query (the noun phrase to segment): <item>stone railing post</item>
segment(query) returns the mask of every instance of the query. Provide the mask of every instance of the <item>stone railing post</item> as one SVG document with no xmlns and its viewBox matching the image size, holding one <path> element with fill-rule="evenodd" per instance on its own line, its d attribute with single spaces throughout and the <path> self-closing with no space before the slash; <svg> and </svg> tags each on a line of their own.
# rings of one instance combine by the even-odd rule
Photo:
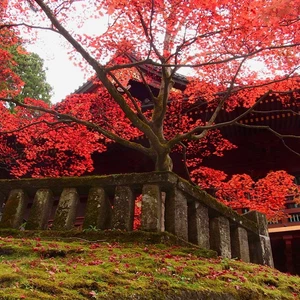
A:
<svg viewBox="0 0 300 300">
<path fill-rule="evenodd" d="M 249 246 L 247 230 L 241 227 L 234 227 L 231 232 L 231 246 L 232 258 L 238 258 L 244 261 L 245 262 L 250 262 Z"/>
<path fill-rule="evenodd" d="M 209 238 L 210 240 L 209 227 L 209 223 L 208 208 L 207 208 L 198 202 L 194 201 L 188 204 L 188 232 L 189 242 L 196 244 L 203 248 L 209 249 L 210 245 Z"/>
<path fill-rule="evenodd" d="M 65 188 L 62 192 L 57 209 L 56 210 L 52 228 L 54 230 L 69 230 L 73 228 L 76 216 L 77 205 L 79 200 L 79 196 L 76 189 L 74 188 Z"/>
<path fill-rule="evenodd" d="M 113 210 L 112 219 L 112 228 L 130 231 L 134 230 L 133 229 L 134 209 L 134 200 L 135 202 L 134 194 L 132 190 L 129 186 L 117 186 L 115 190 L 115 194 Z"/>
<path fill-rule="evenodd" d="M 181 190 L 176 187 L 175 186 L 172 190 L 167 193 L 165 205 L 165 230 L 172 233 L 177 236 L 185 240 L 188 240 L 188 213 L 187 200 L 184 194 Z"/>
<path fill-rule="evenodd" d="M 50 189 L 41 189 L 36 192 L 30 212 L 28 220 L 26 224 L 25 229 L 30 230 L 42 230 L 47 228 L 49 218 L 51 211 L 51 206 L 53 203 L 53 195 Z"/>
<path fill-rule="evenodd" d="M 87 229 L 91 227 L 94 227 L 98 229 L 108 229 L 110 226 L 112 211 L 111 205 L 107 195 L 104 189 L 99 187 L 94 187 L 89 190 L 88 198 L 87 203 L 83 226 L 84 229 Z"/>
<path fill-rule="evenodd" d="M 230 224 L 228 219 L 220 216 L 221 217 L 216 217 L 211 219 L 210 222 L 210 248 L 213 250 L 217 251 L 217 253 L 221 256 L 225 258 L 231 258 L 231 249 L 230 228 Z"/>
<path fill-rule="evenodd" d="M 147 231 L 157 231 L 157 232 L 161 231 L 162 211 L 162 206 L 161 191 L 159 185 L 148 185 L 148 184 L 143 186 L 142 194 L 141 225 L 141 229 Z"/>
<path fill-rule="evenodd" d="M 256 211 L 251 211 L 243 215 L 243 216 L 254 222 L 258 225 L 259 234 L 257 235 L 253 234 L 249 234 L 249 243 L 250 257 L 250 261 L 254 263 L 266 265 L 274 267 L 272 252 L 270 239 L 268 231 L 268 227 L 267 222 L 265 215 Z"/>
<path fill-rule="evenodd" d="M 28 202 L 28 198 L 25 192 L 21 189 L 16 189 L 11 191 L 8 197 L 8 199 L 5 206 L 0 224 L 0 227 L 5 228 L 12 228 L 17 229 L 21 226 L 24 221 L 23 218 L 26 207 Z"/>
</svg>

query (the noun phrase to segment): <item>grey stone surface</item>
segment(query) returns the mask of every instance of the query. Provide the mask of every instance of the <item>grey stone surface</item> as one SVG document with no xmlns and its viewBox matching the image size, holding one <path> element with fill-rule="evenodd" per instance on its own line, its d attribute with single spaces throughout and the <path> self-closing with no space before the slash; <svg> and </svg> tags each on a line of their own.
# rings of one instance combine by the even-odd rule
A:
<svg viewBox="0 0 300 300">
<path fill-rule="evenodd" d="M 112 221 L 112 227 L 116 229 L 126 230 L 129 231 L 133 230 L 134 207 L 134 203 L 135 199 L 134 194 L 132 190 L 129 186 L 117 186 L 115 192 L 114 204 L 113 208 Z"/>
<path fill-rule="evenodd" d="M 30 230 L 42 230 L 47 228 L 49 217 L 51 211 L 51 207 L 53 203 L 53 195 L 50 189 L 41 189 L 36 192 L 34 199 L 33 204 L 31 208 L 28 220 L 26 224 L 25 229 Z"/>
<path fill-rule="evenodd" d="M 77 205 L 79 200 L 79 196 L 76 189 L 74 188 L 65 188 L 61 194 L 59 202 L 55 215 L 52 228 L 54 230 L 68 230 L 73 229 L 76 216 Z"/>
<path fill-rule="evenodd" d="M 249 246 L 248 237 L 247 231 L 243 228 L 239 227 L 236 227 L 232 229 L 231 234 L 231 245 L 232 257 L 234 258 L 238 258 L 244 261 L 245 262 L 250 262 Z"/>
<path fill-rule="evenodd" d="M 209 249 L 210 245 L 209 238 L 210 240 L 209 229 L 209 222 L 208 209 L 197 201 L 195 201 L 188 204 L 188 231 L 189 241 L 193 243 L 198 245 L 203 248 Z"/>
<path fill-rule="evenodd" d="M 265 215 L 256 211 L 251 211 L 243 215 L 248 219 L 258 224 L 259 231 L 259 235 L 249 234 L 249 243 L 250 257 L 250 261 L 254 263 L 266 265 L 274 267 L 272 251 L 270 239 L 268 231 L 268 226 L 267 221 Z"/>
<path fill-rule="evenodd" d="M 174 186 L 174 189 L 167 193 L 166 197 L 165 208 L 165 230 L 172 233 L 181 238 L 188 241 L 188 213 L 187 200 L 183 192 Z"/>
<path fill-rule="evenodd" d="M 6 196 L 2 193 L 0 191 L 0 221 L 1 221 L 4 208 L 6 200 Z"/>
<path fill-rule="evenodd" d="M 142 193 L 142 199 L 141 222 L 141 229 L 148 231 L 161 231 L 161 222 L 162 218 L 161 216 L 162 212 L 162 208 L 161 191 L 159 185 L 148 185 L 148 184 L 143 186 Z"/>
<path fill-rule="evenodd" d="M 106 229 L 110 228 L 112 209 L 110 202 L 106 193 L 104 189 L 100 187 L 94 187 L 89 190 L 88 198 L 83 226 L 84 230 L 89 228 L 94 227 L 98 229 Z"/>
<path fill-rule="evenodd" d="M 162 201 L 161 206 L 161 232 L 164 232 L 165 230 L 165 208 L 166 194 L 167 193 L 163 192 L 161 194 L 161 203 Z"/>
<path fill-rule="evenodd" d="M 229 221 L 227 218 L 223 217 L 215 217 L 210 220 L 210 248 L 213 250 L 217 251 L 217 253 L 221 256 L 225 258 L 231 258 L 231 247 L 230 230 L 230 226 Z"/>
<path fill-rule="evenodd" d="M 8 199 L 4 208 L 2 218 L 0 223 L 0 227 L 5 228 L 12 228 L 17 229 L 21 226 L 24 221 L 23 219 L 24 213 L 26 209 L 28 201 L 28 198 L 24 190 L 20 189 L 13 189 L 9 194 Z"/>
<path fill-rule="evenodd" d="M 142 229 L 152 231 L 160 231 L 167 230 L 182 239 L 191 241 L 205 248 L 211 248 L 224 257 L 236 256 L 246 261 L 250 258 L 251 262 L 273 266 L 273 260 L 265 216 L 256 212 L 251 212 L 242 216 L 220 203 L 203 191 L 170 172 L 151 172 L 153 173 L 119 174 L 104 176 L 97 176 L 66 178 L 57 178 L 10 180 L 0 180 L 0 208 L 6 197 L 1 194 L 8 195 L 9 191 L 13 188 L 5 207 L 0 226 L 8 228 L 19 228 L 22 223 L 28 202 L 26 192 L 32 197 L 38 188 L 47 190 L 51 189 L 55 196 L 62 195 L 54 218 L 53 229 L 60 230 L 73 229 L 79 197 L 77 191 L 82 195 L 89 194 L 83 228 L 95 227 L 102 229 L 111 227 L 118 229 L 131 231 L 133 227 L 135 192 L 140 192 L 143 188 L 142 213 Z M 45 192 L 38 192 L 25 229 L 46 229 L 47 213 L 51 211 L 50 196 Z M 115 196 L 112 210 L 107 196 L 101 187 L 105 188 L 111 198 L 115 189 Z M 247 254 L 247 239 L 250 247 Z M 74 188 L 63 188 L 70 185 Z"/>
</svg>

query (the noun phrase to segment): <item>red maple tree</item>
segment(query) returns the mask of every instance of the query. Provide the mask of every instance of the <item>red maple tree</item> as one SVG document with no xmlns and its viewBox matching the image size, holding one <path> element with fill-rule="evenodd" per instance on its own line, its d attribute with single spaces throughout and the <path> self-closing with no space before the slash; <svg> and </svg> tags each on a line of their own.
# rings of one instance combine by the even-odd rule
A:
<svg viewBox="0 0 300 300">
<path fill-rule="evenodd" d="M 260 128 L 271 132 L 283 141 L 287 137 L 299 137 L 276 131 L 266 123 L 245 124 L 244 119 L 247 115 L 268 113 L 256 110 L 259 105 L 271 97 L 281 101 L 283 110 L 295 109 L 297 114 L 300 84 L 299 75 L 299 7 L 297 0 L 248 1 L 222 0 L 198 1 L 149 0 L 119 1 L 74 1 L 10 0 L 11 7 L 2 22 L 1 29 L 25 27 L 29 32 L 36 29 L 50 30 L 59 34 L 70 43 L 70 57 L 84 70 L 90 68 L 94 69 L 96 90 L 93 94 L 72 95 L 56 106 L 46 108 L 31 98 L 25 103 L 16 102 L 13 93 L 0 94 L 2 102 L 13 102 L 19 107 L 18 114 L 11 122 L 15 127 L 1 125 L 8 135 L 17 130 L 13 137 L 22 147 L 23 158 L 17 160 L 18 167 L 13 168 L 14 175 L 21 176 L 25 174 L 51 176 L 79 174 L 91 169 L 90 153 L 105 150 L 103 143 L 111 141 L 141 152 L 152 159 L 158 172 L 172 170 L 172 160 L 169 154 L 173 151 L 185 151 L 186 163 L 196 181 L 203 172 L 211 176 L 210 187 L 218 188 L 219 198 L 227 201 L 235 192 L 224 196 L 229 186 L 253 189 L 248 198 L 254 199 L 258 194 L 265 195 L 267 183 L 271 184 L 282 177 L 287 186 L 292 187 L 290 177 L 283 173 L 271 175 L 255 183 L 245 176 L 234 177 L 226 183 L 216 177 L 221 173 L 200 167 L 202 158 L 212 154 L 221 155 L 235 146 L 221 135 L 220 129 L 229 126 Z M 109 21 L 104 32 L 98 35 L 76 32 L 86 21 L 100 18 L 104 15 L 109 16 Z M 137 97 L 128 86 L 128 82 L 133 79 L 145 87 L 144 99 Z M 220 117 L 222 111 L 232 112 L 241 107 L 242 111 L 226 121 Z M 177 75 L 180 70 L 188 71 L 184 86 L 179 85 Z M 148 142 L 145 146 L 134 139 L 142 135 Z M 211 112 L 203 116 L 198 112 L 202 106 Z M 252 64 L 259 64 L 263 67 L 258 71 Z M 9 70 L 9 66 L 2 70 L 3 75 Z M 151 104 L 145 109 L 144 103 Z M 243 200 L 248 193 L 244 191 Z M 276 192 L 281 195 L 282 190 Z"/>
</svg>

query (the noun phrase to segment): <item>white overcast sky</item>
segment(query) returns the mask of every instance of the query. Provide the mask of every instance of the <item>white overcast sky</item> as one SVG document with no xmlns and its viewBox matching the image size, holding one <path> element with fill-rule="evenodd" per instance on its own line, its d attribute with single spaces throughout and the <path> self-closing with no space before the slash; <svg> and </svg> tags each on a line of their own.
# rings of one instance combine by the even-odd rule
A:
<svg viewBox="0 0 300 300">
<path fill-rule="evenodd" d="M 26 47 L 28 51 L 36 53 L 44 60 L 44 66 L 46 70 L 47 80 L 49 84 L 53 87 L 52 103 L 56 103 L 62 100 L 67 95 L 75 91 L 78 87 L 84 83 L 84 76 L 82 72 L 79 67 L 75 67 L 73 63 L 69 59 L 66 48 L 63 41 L 61 37 L 54 33 L 49 32 L 39 34 L 39 38 L 37 42 L 33 45 L 29 45 Z"/>
<path fill-rule="evenodd" d="M 67 53 L 67 44 L 61 36 L 51 31 L 38 31 L 38 39 L 32 44 L 27 44 L 26 49 L 37 54 L 44 60 L 44 66 L 46 70 L 47 81 L 53 88 L 53 95 L 51 99 L 52 103 L 56 103 L 59 102 L 67 96 L 72 93 L 80 86 L 86 82 L 86 79 L 82 70 L 78 67 L 74 66 Z M 83 27 L 78 30 L 90 34 L 101 34 L 106 28 L 108 20 L 105 16 L 100 20 L 88 20 Z"/>
<path fill-rule="evenodd" d="M 50 31 L 39 31 L 37 40 L 32 44 L 27 45 L 26 47 L 28 51 L 36 53 L 44 60 L 44 66 L 46 70 L 47 81 L 53 88 L 53 95 L 51 99 L 51 103 L 56 103 L 61 101 L 68 95 L 74 92 L 79 87 L 87 81 L 82 70 L 78 67 L 76 67 L 70 59 L 67 50 L 66 43 L 60 35 Z M 108 19 L 105 17 L 100 20 L 88 20 L 83 27 L 78 30 L 83 32 L 81 33 L 96 34 L 100 34 L 105 30 Z M 263 70 L 263 64 L 256 61 L 251 63 L 253 69 L 261 71 Z"/>
</svg>

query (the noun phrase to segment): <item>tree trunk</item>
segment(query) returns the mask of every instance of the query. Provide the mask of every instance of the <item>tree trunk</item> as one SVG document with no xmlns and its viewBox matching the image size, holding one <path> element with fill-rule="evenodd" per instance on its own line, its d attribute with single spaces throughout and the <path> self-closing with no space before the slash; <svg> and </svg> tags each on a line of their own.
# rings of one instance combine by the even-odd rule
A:
<svg viewBox="0 0 300 300">
<path fill-rule="evenodd" d="M 173 167 L 173 163 L 171 158 L 169 154 L 171 149 L 165 147 L 166 141 L 164 135 L 163 129 L 163 125 L 158 122 L 158 124 L 154 122 L 150 125 L 153 131 L 159 140 L 159 142 L 155 141 L 154 142 L 149 140 L 153 152 L 152 153 L 152 158 L 155 164 L 155 171 L 172 171 Z"/>
<path fill-rule="evenodd" d="M 155 171 L 172 171 L 173 167 L 173 162 L 169 154 L 161 155 L 158 154 L 155 158 Z"/>
</svg>

